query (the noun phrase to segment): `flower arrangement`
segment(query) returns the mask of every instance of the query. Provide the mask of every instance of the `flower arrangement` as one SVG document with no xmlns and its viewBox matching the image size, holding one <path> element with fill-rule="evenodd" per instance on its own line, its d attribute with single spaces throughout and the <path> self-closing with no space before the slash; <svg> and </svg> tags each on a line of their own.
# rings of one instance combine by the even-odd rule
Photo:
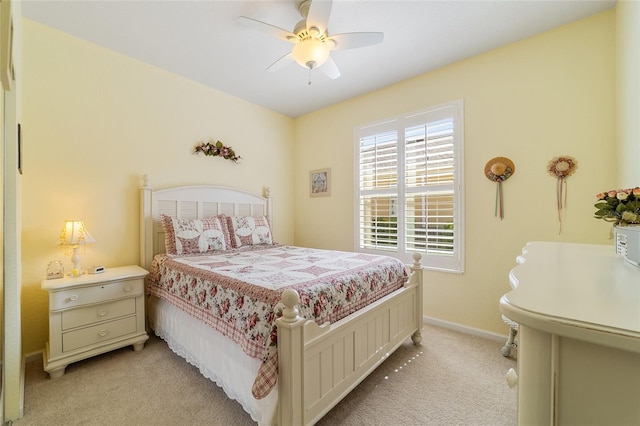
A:
<svg viewBox="0 0 640 426">
<path fill-rule="evenodd" d="M 611 190 L 597 194 L 597 198 L 598 202 L 594 205 L 597 210 L 594 217 L 600 219 L 614 223 L 614 225 L 619 225 L 640 224 L 640 187 L 635 188 Z"/>
<path fill-rule="evenodd" d="M 236 162 L 243 157 L 238 156 L 230 146 L 224 146 L 222 142 L 218 140 L 219 141 L 214 142 L 211 138 L 208 142 L 202 142 L 195 147 L 195 153 L 202 153 L 207 156 L 216 156 Z"/>
</svg>

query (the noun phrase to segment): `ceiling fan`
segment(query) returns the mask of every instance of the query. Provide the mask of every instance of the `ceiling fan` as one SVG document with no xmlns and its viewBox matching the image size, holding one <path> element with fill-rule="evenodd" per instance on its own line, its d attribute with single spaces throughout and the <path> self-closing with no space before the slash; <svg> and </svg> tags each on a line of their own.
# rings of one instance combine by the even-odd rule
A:
<svg viewBox="0 0 640 426">
<path fill-rule="evenodd" d="M 243 16 L 239 17 L 239 22 L 244 25 L 293 44 L 292 50 L 277 60 L 266 69 L 270 71 L 276 71 L 295 61 L 301 66 L 311 70 L 319 67 L 327 76 L 333 79 L 340 77 L 340 72 L 336 64 L 330 56 L 330 51 L 363 47 L 381 43 L 384 37 L 383 32 L 358 32 L 329 35 L 327 27 L 332 7 L 333 0 L 304 0 L 299 4 L 298 9 L 303 19 L 297 23 L 292 31 L 287 30 L 255 19 Z"/>
</svg>

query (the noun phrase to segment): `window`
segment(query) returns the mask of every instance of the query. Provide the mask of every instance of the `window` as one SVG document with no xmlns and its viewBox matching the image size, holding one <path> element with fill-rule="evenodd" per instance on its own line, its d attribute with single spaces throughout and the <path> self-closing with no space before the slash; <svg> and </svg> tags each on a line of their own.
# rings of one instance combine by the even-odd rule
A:
<svg viewBox="0 0 640 426">
<path fill-rule="evenodd" d="M 356 128 L 355 133 L 356 155 L 356 245 L 360 251 L 393 255 L 406 262 L 411 262 L 413 252 L 421 253 L 424 267 L 462 273 L 464 268 L 463 163 L 463 104 L 461 100 Z"/>
</svg>

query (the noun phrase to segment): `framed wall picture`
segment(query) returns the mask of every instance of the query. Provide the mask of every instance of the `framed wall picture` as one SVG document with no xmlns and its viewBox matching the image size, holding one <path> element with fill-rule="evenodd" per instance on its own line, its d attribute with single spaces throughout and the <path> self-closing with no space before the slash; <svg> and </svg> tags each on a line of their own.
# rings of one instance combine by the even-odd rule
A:
<svg viewBox="0 0 640 426">
<path fill-rule="evenodd" d="M 329 196 L 331 193 L 331 170 L 328 168 L 324 169 L 321 169 L 310 171 L 310 197 Z"/>
</svg>

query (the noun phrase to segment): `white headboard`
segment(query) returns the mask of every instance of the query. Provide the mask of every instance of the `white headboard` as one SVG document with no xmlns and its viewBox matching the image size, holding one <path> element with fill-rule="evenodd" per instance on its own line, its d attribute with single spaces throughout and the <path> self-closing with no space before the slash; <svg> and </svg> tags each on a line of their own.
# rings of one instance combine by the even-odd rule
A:
<svg viewBox="0 0 640 426">
<path fill-rule="evenodd" d="M 230 216 L 254 216 L 267 215 L 272 217 L 272 203 L 269 189 L 265 188 L 265 197 L 232 188 L 206 185 L 184 186 L 155 190 L 151 187 L 148 175 L 143 175 L 143 183 L 141 188 L 140 207 L 140 265 L 149 271 L 154 255 L 164 252 L 164 233 L 160 217 L 164 214 L 184 219 L 198 219 L 223 214 Z M 271 224 L 273 230 L 273 220 Z"/>
</svg>

